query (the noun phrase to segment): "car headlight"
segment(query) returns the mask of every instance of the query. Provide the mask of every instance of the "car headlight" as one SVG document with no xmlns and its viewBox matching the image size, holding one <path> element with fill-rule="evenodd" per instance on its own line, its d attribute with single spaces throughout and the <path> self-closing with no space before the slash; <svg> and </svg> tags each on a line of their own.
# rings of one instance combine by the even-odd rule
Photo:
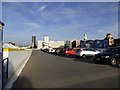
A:
<svg viewBox="0 0 120 90">
<path fill-rule="evenodd" d="M 102 56 L 102 58 L 109 58 L 111 56 Z"/>
</svg>

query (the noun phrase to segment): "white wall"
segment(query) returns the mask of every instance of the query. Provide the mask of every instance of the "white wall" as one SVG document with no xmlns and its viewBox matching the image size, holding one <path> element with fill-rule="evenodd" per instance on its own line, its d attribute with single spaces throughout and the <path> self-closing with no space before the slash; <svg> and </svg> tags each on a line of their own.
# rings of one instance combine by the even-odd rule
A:
<svg viewBox="0 0 120 90">
<path fill-rule="evenodd" d="M 8 70 L 9 78 L 10 76 L 14 71 L 18 69 L 20 65 L 24 63 L 24 62 L 31 53 L 31 50 L 24 50 L 22 51 L 10 51 L 9 54 L 9 70 L 8 68 L 9 72 Z"/>
<path fill-rule="evenodd" d="M 5 58 L 7 54 L 9 59 L 8 76 L 9 80 L 7 81 L 9 81 L 6 86 L 6 88 L 11 88 L 14 82 L 18 77 L 26 63 L 30 56 L 32 52 L 32 50 L 12 50 L 14 51 L 10 51 L 9 50 L 8 55 L 6 51 L 4 52 L 3 53 L 3 57 Z"/>
</svg>

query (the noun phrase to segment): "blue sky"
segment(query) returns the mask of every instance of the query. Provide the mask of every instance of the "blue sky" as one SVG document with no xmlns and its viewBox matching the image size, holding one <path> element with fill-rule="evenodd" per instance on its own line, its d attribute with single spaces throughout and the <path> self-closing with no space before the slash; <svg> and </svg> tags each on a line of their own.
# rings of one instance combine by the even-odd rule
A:
<svg viewBox="0 0 120 90">
<path fill-rule="evenodd" d="M 7 42 L 12 41 L 17 43 L 15 44 L 31 44 L 31 38 L 34 34 L 37 38 L 37 40 L 42 40 L 44 35 L 49 35 L 51 41 L 52 40 L 62 40 L 66 41 L 67 40 L 82 39 L 84 33 L 88 35 L 88 39 L 103 39 L 108 32 L 113 34 L 113 35 L 116 39 L 118 36 L 118 4 L 115 2 L 88 2 L 61 2 L 12 2 L 3 2 L 2 5 L 2 19 L 6 25 L 5 24 L 4 31 L 4 42 Z"/>
</svg>

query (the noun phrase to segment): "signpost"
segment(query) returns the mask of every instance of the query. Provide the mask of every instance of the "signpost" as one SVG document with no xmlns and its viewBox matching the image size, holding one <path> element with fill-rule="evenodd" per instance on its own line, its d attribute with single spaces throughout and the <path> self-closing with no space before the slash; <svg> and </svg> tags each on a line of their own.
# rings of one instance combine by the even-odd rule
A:
<svg viewBox="0 0 120 90">
<path fill-rule="evenodd" d="M 2 89 L 2 65 L 3 53 L 3 30 L 4 22 L 3 24 L 0 20 L 0 90 Z"/>
</svg>

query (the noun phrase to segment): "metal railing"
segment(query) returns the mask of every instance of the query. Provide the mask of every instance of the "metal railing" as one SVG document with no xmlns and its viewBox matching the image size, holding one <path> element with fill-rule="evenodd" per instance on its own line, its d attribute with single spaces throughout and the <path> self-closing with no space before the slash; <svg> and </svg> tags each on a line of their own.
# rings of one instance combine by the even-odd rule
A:
<svg viewBox="0 0 120 90">
<path fill-rule="evenodd" d="M 2 60 L 2 89 L 4 89 L 6 84 L 7 84 L 8 78 L 8 68 L 9 62 L 9 58 L 6 58 Z"/>
</svg>

